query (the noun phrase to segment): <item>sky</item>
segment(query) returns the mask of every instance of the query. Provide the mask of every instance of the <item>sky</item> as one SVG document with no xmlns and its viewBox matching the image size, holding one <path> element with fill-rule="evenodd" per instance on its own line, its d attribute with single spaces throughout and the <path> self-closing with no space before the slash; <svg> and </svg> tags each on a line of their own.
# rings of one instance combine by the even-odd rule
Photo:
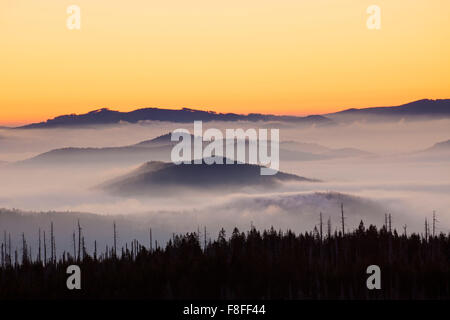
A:
<svg viewBox="0 0 450 320">
<path fill-rule="evenodd" d="M 63 114 L 82 113 L 105 107 L 126 112 L 140 107 L 195 108 L 220 112 L 292 114 L 298 115 L 327 113 L 345 108 L 396 105 L 424 98 L 450 98 L 450 1 L 436 0 L 310 0 L 234 0 L 222 1 L 200 0 L 131 0 L 127 1 L 109 0 L 0 0 L 0 124 L 7 125 L 40 121 Z M 68 6 L 74 4 L 81 8 L 81 30 L 69 30 L 66 25 Z M 365 25 L 369 15 L 365 10 L 374 3 L 381 8 L 381 30 L 371 30 Z"/>
</svg>

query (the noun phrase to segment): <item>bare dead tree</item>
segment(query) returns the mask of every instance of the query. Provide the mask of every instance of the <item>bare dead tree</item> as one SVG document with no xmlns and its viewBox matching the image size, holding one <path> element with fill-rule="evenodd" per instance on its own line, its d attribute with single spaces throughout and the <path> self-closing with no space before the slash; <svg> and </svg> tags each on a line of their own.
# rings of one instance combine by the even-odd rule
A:
<svg viewBox="0 0 450 320">
<path fill-rule="evenodd" d="M 39 245 L 38 252 L 38 262 L 41 263 L 41 230 L 39 227 L 39 236 L 38 247 Z"/>
<path fill-rule="evenodd" d="M 54 247 L 53 243 L 54 239 L 53 228 L 53 222 L 51 222 L 51 244 L 50 242 L 51 248 L 51 260 L 53 264 L 54 258 L 54 253 L 53 251 Z"/>
<path fill-rule="evenodd" d="M 11 252 L 11 235 L 9 232 L 8 237 L 8 243 L 9 249 L 8 247 L 9 251 L 8 249 L 9 252 L 8 257 L 9 257 L 8 261 L 9 259 L 9 265 L 10 267 L 12 263 Z"/>
<path fill-rule="evenodd" d="M 5 243 L 2 243 L 1 246 L 1 263 L 2 267 L 5 267 L 6 255 L 6 231 L 4 231 L 5 233 Z"/>
<path fill-rule="evenodd" d="M 407 226 L 406 224 L 403 226 L 404 232 L 405 237 L 407 237 Z"/>
<path fill-rule="evenodd" d="M 54 253 L 53 255 L 54 259 L 53 263 L 55 263 L 55 265 L 57 260 L 56 249 L 56 239 L 54 233 L 53 235 L 53 253 Z"/>
<path fill-rule="evenodd" d="M 81 229 L 83 228 L 81 228 L 79 220 L 78 221 L 78 248 L 77 261 L 80 261 L 81 249 Z"/>
<path fill-rule="evenodd" d="M 85 246 L 84 235 L 82 238 L 82 260 L 85 260 L 86 256 L 86 250 Z"/>
<path fill-rule="evenodd" d="M 73 231 L 73 259 L 76 259 L 76 238 L 75 231 Z"/>
<path fill-rule="evenodd" d="M 152 230 L 150 227 L 149 232 L 149 238 L 150 244 L 149 249 L 151 253 L 152 251 Z"/>
<path fill-rule="evenodd" d="M 204 251 L 206 251 L 207 246 L 207 242 L 206 238 L 207 236 L 206 226 L 204 226 Z"/>
<path fill-rule="evenodd" d="M 389 233 L 392 233 L 392 227 L 391 222 L 392 224 L 391 216 L 390 212 L 388 216 L 389 229 Z"/>
<path fill-rule="evenodd" d="M 328 218 L 327 227 L 327 238 L 329 239 L 331 238 L 332 228 L 331 221 L 331 217 Z"/>
<path fill-rule="evenodd" d="M 385 220 L 384 224 L 385 230 L 388 230 L 388 217 L 386 212 L 385 215 Z"/>
<path fill-rule="evenodd" d="M 436 223 L 437 222 L 439 221 L 436 218 L 436 213 L 437 212 L 433 211 L 433 223 L 432 232 L 433 238 L 435 237 Z"/>
<path fill-rule="evenodd" d="M 322 212 L 320 212 L 320 239 L 322 243 L 323 240 L 323 225 Z"/>
<path fill-rule="evenodd" d="M 114 230 L 114 257 L 116 257 L 117 249 L 117 239 L 116 224 L 114 220 L 113 224 Z"/>
<path fill-rule="evenodd" d="M 341 203 L 341 214 L 342 230 L 342 234 L 344 237 L 345 231 L 345 219 L 344 214 L 343 203 Z"/>
<path fill-rule="evenodd" d="M 28 261 L 27 246 L 25 236 L 23 232 L 22 235 L 22 263 L 26 263 Z"/>
<path fill-rule="evenodd" d="M 46 236 L 45 229 L 43 234 L 44 242 L 44 266 L 47 262 L 47 253 L 46 240 Z"/>
<path fill-rule="evenodd" d="M 134 258 L 134 243 L 132 240 L 130 244 L 131 250 L 131 257 L 130 255 L 132 261 Z"/>
<path fill-rule="evenodd" d="M 3 257 L 2 258 L 2 264 L 5 266 L 7 263 L 7 242 L 6 229 L 4 232 L 4 241 L 2 253 Z"/>
</svg>

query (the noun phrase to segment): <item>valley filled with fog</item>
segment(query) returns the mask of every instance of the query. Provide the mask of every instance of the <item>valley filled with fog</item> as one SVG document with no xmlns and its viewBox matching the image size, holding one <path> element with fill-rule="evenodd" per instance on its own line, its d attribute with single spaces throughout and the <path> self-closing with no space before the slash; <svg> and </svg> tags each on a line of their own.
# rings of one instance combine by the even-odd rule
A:
<svg viewBox="0 0 450 320">
<path fill-rule="evenodd" d="M 243 182 L 228 187 L 219 175 L 211 178 L 218 179 L 215 188 L 192 185 L 185 181 L 182 185 L 166 184 L 164 189 L 158 190 L 158 183 L 140 193 L 113 194 L 103 187 L 107 183 L 136 172 L 148 161 L 170 161 L 170 151 L 173 145 L 163 137 L 179 127 L 193 131 L 193 123 L 186 124 L 152 121 L 80 128 L 22 129 L 0 129 L 0 209 L 0 232 L 7 231 L 18 247 L 22 232 L 35 247 L 39 228 L 48 232 L 50 223 L 54 223 L 58 252 L 72 248 L 72 233 L 79 218 L 89 252 L 95 239 L 101 248 L 111 243 L 113 220 L 117 225 L 120 244 L 136 239 L 146 245 L 151 227 L 154 239 L 162 243 L 171 238 L 172 234 L 207 230 L 207 237 L 215 238 L 223 226 L 229 235 L 235 226 L 242 230 L 248 230 L 252 225 L 258 228 L 292 229 L 297 232 L 311 230 L 319 224 L 319 213 L 323 214 L 324 224 L 330 219 L 333 232 L 340 229 L 340 206 L 343 202 L 347 230 L 355 228 L 362 219 L 366 225 L 371 223 L 381 227 L 386 213 L 391 213 L 393 226 L 401 233 L 405 224 L 408 232 L 422 232 L 425 218 L 430 221 L 434 209 L 438 217 L 437 232 L 449 233 L 450 229 L 450 157 L 450 143 L 436 144 L 450 140 L 450 119 L 442 120 L 378 122 L 349 122 L 330 125 L 299 125 L 289 122 L 205 122 L 202 127 L 224 130 L 230 128 L 276 128 L 280 130 L 280 172 L 306 178 L 271 181 L 256 182 L 250 185 Z"/>
</svg>

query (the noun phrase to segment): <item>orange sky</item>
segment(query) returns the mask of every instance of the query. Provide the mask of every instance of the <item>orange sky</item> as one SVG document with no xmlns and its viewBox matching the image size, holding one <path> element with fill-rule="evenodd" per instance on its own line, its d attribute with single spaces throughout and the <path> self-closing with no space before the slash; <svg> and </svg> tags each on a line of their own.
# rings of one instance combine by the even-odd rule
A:
<svg viewBox="0 0 450 320">
<path fill-rule="evenodd" d="M 125 111 L 143 107 L 188 107 L 212 110 L 220 112 L 294 114 L 324 113 L 348 107 L 362 107 L 399 104 L 422 98 L 450 98 L 450 1 L 436 0 L 310 0 L 234 0 L 222 1 L 200 0 L 132 0 L 128 1 L 84 0 L 1 0 L 0 5 L 0 124 L 14 124 L 42 120 L 62 114 L 81 113 L 103 107 Z M 81 7 L 81 30 L 66 29 L 67 5 L 76 4 Z M 381 30 L 368 30 L 366 7 L 374 3 L 381 7 Z"/>
</svg>

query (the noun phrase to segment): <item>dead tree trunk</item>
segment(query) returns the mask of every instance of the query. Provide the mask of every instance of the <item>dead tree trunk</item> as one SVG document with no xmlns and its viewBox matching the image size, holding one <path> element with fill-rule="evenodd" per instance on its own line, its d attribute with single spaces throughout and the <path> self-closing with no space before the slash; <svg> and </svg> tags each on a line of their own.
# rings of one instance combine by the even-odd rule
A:
<svg viewBox="0 0 450 320">
<path fill-rule="evenodd" d="M 114 257 L 116 257 L 117 249 L 117 240 L 116 225 L 115 220 L 113 225 L 114 227 Z"/>
<path fill-rule="evenodd" d="M 28 258 L 27 250 L 27 246 L 25 238 L 24 233 L 22 233 L 22 264 L 25 264 L 27 262 Z"/>
<path fill-rule="evenodd" d="M 75 231 L 73 231 L 73 259 L 75 260 L 77 256 L 76 253 L 76 238 Z"/>
<path fill-rule="evenodd" d="M 7 244 L 6 231 L 4 231 L 4 243 L 2 243 L 2 248 L 1 252 L 2 258 L 2 266 L 5 267 L 7 263 Z"/>
<path fill-rule="evenodd" d="M 86 257 L 86 251 L 84 237 L 83 235 L 82 240 L 82 261 L 84 261 Z"/>
<path fill-rule="evenodd" d="M 149 234 L 150 245 L 149 248 L 150 252 L 152 252 L 152 230 L 150 227 Z"/>
<path fill-rule="evenodd" d="M 437 212 L 433 211 L 433 220 L 432 235 L 434 239 L 435 235 L 435 231 L 437 219 L 436 218 L 436 213 Z"/>
<path fill-rule="evenodd" d="M 327 224 L 327 238 L 330 239 L 331 237 L 332 227 L 331 223 L 331 219 L 329 216 Z"/>
<path fill-rule="evenodd" d="M 47 254 L 46 239 L 46 234 L 44 229 L 43 239 L 44 237 L 44 266 L 47 262 Z"/>
<path fill-rule="evenodd" d="M 391 215 L 390 213 L 388 217 L 389 221 L 388 219 L 389 223 L 389 233 L 392 233 L 392 224 L 391 226 L 392 220 L 391 219 Z"/>
<path fill-rule="evenodd" d="M 322 212 L 320 212 L 320 240 L 322 243 L 323 239 L 323 223 L 322 216 Z"/>
<path fill-rule="evenodd" d="M 53 222 L 51 222 L 51 244 L 50 242 L 51 246 L 51 261 L 53 264 L 54 258 L 54 253 L 53 251 L 54 247 L 53 243 L 54 239 L 53 228 Z"/>
<path fill-rule="evenodd" d="M 206 226 L 204 226 L 204 250 L 206 253 L 207 243 L 207 238 L 206 240 L 207 235 Z"/>
<path fill-rule="evenodd" d="M 78 248 L 77 261 L 80 261 L 81 247 L 81 229 L 79 219 L 78 222 Z"/>
<path fill-rule="evenodd" d="M 8 253 L 9 260 L 8 258 L 9 262 L 9 266 L 13 265 L 12 264 L 11 249 L 11 235 L 9 232 L 8 237 L 8 243 L 9 249 L 8 247 L 9 255 Z"/>
<path fill-rule="evenodd" d="M 38 247 L 39 245 L 38 252 L 38 262 L 41 263 L 41 230 L 39 227 L 39 236 Z"/>
</svg>

